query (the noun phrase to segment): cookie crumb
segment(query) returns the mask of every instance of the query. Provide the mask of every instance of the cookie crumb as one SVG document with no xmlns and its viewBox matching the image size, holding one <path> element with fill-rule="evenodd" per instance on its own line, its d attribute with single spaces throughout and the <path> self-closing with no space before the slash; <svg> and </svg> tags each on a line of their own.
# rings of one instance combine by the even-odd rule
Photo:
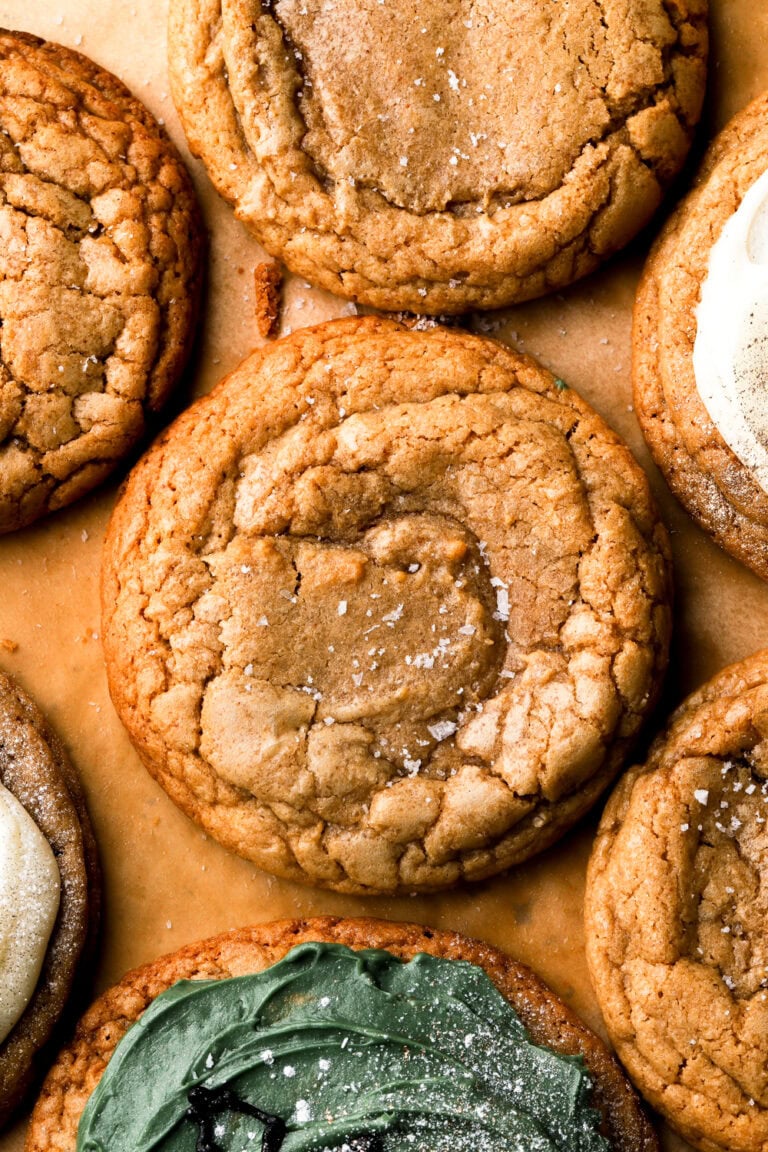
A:
<svg viewBox="0 0 768 1152">
<path fill-rule="evenodd" d="M 14 653 L 19 649 L 19 644 L 15 641 L 8 638 L 2 638 L 0 641 L 0 648 L 10 653 Z"/>
<path fill-rule="evenodd" d="M 261 262 L 254 267 L 254 281 L 257 327 L 260 335 L 266 339 L 274 338 L 277 333 L 283 276 L 280 265 L 275 262 Z"/>
</svg>

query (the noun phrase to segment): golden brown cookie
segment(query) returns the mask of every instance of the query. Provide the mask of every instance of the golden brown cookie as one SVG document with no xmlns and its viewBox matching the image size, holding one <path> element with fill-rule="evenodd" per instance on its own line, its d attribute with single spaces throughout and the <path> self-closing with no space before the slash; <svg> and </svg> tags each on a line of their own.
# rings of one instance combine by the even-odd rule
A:
<svg viewBox="0 0 768 1152">
<path fill-rule="evenodd" d="M 686 1139 L 705 1152 L 762 1152 L 768 1145 L 768 930 L 768 835 L 765 828 L 768 815 L 768 651 L 722 671 L 679 707 L 667 731 L 653 745 L 647 763 L 625 774 L 605 810 L 589 869 L 586 905 L 587 952 L 595 990 L 617 1053 L 641 1092 Z"/>
<path fill-rule="evenodd" d="M 192 186 L 180 158 L 153 117 L 114 76 L 75 52 L 22 33 L 0 31 L 0 423 L 0 532 L 13 530 L 67 504 L 99 483 L 143 434 L 147 417 L 163 406 L 189 352 L 201 278 L 201 224 Z"/>
<path fill-rule="evenodd" d="M 0 1126 L 6 1122 L 44 1067 L 51 1050 L 48 1043 L 72 989 L 80 957 L 94 937 L 98 920 L 99 880 L 96 850 L 80 784 L 61 744 L 33 702 L 8 678 L 0 673 L 0 784 L 21 803 L 53 849 L 61 880 L 59 909 L 35 992 L 19 1021 L 0 1045 Z M 19 917 L 19 934 L 24 932 L 23 917 Z"/>
<path fill-rule="evenodd" d="M 203 160 L 215 185 L 270 253 L 316 285 L 381 309 L 437 313 L 497 307 L 562 287 L 590 271 L 629 240 L 650 217 L 686 154 L 703 99 L 706 46 L 706 0 L 552 3 L 451 0 L 323 3 L 317 0 L 172 0 L 170 24 L 170 66 L 173 94 L 192 148 Z"/>
<path fill-rule="evenodd" d="M 103 633 L 112 698 L 147 768 L 181 808 L 223 844 L 276 874 L 350 892 L 428 890 L 493 874 L 549 845 L 585 811 L 615 774 L 654 697 L 666 659 L 670 616 L 667 540 L 642 473 L 626 448 L 585 403 L 541 366 L 493 341 L 445 329 L 411 332 L 392 322 L 368 317 L 307 328 L 254 354 L 177 421 L 133 471 L 111 521 L 103 554 Z"/>
<path fill-rule="evenodd" d="M 677 498 L 720 546 L 768 579 L 768 494 L 748 465 L 748 457 L 737 455 L 724 436 L 736 445 L 733 413 L 726 424 L 716 422 L 717 410 L 701 398 L 706 379 L 697 380 L 694 368 L 694 345 L 699 334 L 698 317 L 713 247 L 755 183 L 768 169 L 768 93 L 737 115 L 709 147 L 693 189 L 671 217 L 652 250 L 638 290 L 633 335 L 634 404 L 651 452 Z M 723 310 L 712 326 L 712 340 L 723 339 L 726 310 L 743 277 L 737 268 L 723 278 Z M 750 407 L 764 390 L 759 377 L 750 389 Z M 761 401 L 762 425 L 768 427 L 768 410 Z"/>
<path fill-rule="evenodd" d="M 119 1040 L 155 998 L 180 979 L 216 980 L 260 971 L 281 959 L 294 946 L 311 941 L 342 943 L 353 949 L 380 948 L 406 960 L 420 953 L 469 962 L 483 968 L 520 1017 L 535 1042 L 563 1054 L 582 1056 L 593 1080 L 593 1102 L 603 1115 L 606 1135 L 614 1152 L 657 1152 L 657 1141 L 625 1077 L 600 1040 L 529 970 L 495 948 L 452 932 L 406 924 L 364 919 L 319 918 L 307 920 L 283 921 L 236 930 L 190 946 L 127 974 L 123 981 L 103 995 L 83 1018 L 72 1041 L 50 1073 L 33 1114 L 25 1152 L 74 1152 L 79 1119 Z"/>
</svg>

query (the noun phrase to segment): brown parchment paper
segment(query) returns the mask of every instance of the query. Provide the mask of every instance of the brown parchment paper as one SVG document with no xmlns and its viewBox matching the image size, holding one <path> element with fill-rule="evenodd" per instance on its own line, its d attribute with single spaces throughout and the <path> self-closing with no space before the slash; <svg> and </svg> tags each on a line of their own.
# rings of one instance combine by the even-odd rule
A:
<svg viewBox="0 0 768 1152">
<path fill-rule="evenodd" d="M 90 498 L 23 532 L 0 538 L 0 665 L 32 694 L 61 735 L 84 782 L 103 861 L 105 895 L 103 932 L 96 968 L 82 977 L 98 992 L 134 966 L 188 942 L 238 925 L 291 915 L 365 914 L 447 927 L 486 939 L 533 966 L 595 1029 L 603 1030 L 584 960 L 582 913 L 584 874 L 595 824 L 594 816 L 547 854 L 493 881 L 428 898 L 363 899 L 316 891 L 273 879 L 226 852 L 183 817 L 142 768 L 121 727 L 107 693 L 99 635 L 98 579 L 101 543 L 117 487 L 117 479 Z M 584 395 L 628 441 L 650 476 L 672 536 L 676 570 L 676 616 L 673 662 L 657 727 L 668 709 L 722 666 L 768 644 L 768 587 L 712 545 L 673 500 L 649 461 L 630 403 L 630 321 L 634 289 L 653 228 L 626 253 L 564 294 L 472 320 L 472 325 L 537 356 Z M 207 305 L 192 370 L 179 393 L 177 409 L 207 390 L 261 341 L 255 324 L 252 269 L 265 255 L 212 189 L 202 166 L 191 160 L 170 98 L 165 59 L 167 0 L 0 0 L 0 23 L 76 47 L 121 77 L 164 123 L 191 166 L 210 233 Z M 763 0 L 712 0 L 712 48 L 709 95 L 700 146 L 738 109 L 768 85 L 768 4 Z M 286 283 L 282 331 L 353 312 L 353 307 L 290 276 Z M 0 1152 L 20 1152 L 24 1120 L 0 1136 Z M 667 1152 L 689 1148 L 659 1124 Z"/>
</svg>

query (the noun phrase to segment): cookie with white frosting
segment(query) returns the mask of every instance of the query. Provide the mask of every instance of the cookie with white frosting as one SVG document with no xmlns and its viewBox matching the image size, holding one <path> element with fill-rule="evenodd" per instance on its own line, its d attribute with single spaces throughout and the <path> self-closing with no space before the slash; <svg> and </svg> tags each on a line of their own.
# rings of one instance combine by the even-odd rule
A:
<svg viewBox="0 0 768 1152">
<path fill-rule="evenodd" d="M 768 240 L 768 92 L 739 113 L 710 146 L 693 190 L 670 219 L 652 251 L 639 288 L 635 310 L 633 371 L 636 411 L 653 456 L 679 500 L 719 545 L 768 579 Z"/>
<path fill-rule="evenodd" d="M 41 1054 L 50 1039 L 71 990 L 80 959 L 95 930 L 98 909 L 97 864 L 95 846 L 78 780 L 61 744 L 31 700 L 11 680 L 0 673 L 0 1126 L 8 1120 L 36 1077 Z"/>
</svg>

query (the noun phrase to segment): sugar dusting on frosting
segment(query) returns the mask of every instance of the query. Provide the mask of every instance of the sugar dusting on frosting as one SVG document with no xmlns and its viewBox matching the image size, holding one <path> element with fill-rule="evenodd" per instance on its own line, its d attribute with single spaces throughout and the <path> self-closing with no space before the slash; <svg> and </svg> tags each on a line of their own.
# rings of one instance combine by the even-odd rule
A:
<svg viewBox="0 0 768 1152">
<path fill-rule="evenodd" d="M 48 842 L 19 801 L 0 784 L 0 1042 L 5 1039 L 23 1013 L 36 985 L 59 907 L 61 881 L 56 860 Z"/>
</svg>

